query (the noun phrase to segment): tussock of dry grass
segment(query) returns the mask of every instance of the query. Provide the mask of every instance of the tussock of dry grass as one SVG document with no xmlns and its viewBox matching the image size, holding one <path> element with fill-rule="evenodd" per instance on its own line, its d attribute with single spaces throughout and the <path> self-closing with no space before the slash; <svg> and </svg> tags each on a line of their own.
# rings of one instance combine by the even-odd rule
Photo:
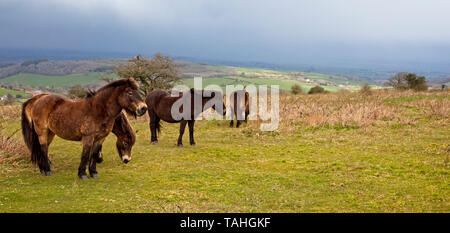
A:
<svg viewBox="0 0 450 233">
<path fill-rule="evenodd" d="M 14 163 L 19 161 L 28 159 L 28 150 L 22 140 L 18 139 L 18 138 L 11 135 L 12 136 L 5 136 L 0 134 L 0 163 Z"/>
<path fill-rule="evenodd" d="M 1 120 L 8 119 L 20 119 L 21 115 L 21 105 L 8 105 L 4 106 L 0 106 L 0 118 Z"/>
<path fill-rule="evenodd" d="M 20 113 L 21 105 L 12 105 L 10 106 L 4 106 L 0 107 L 0 163 L 15 163 L 22 160 L 27 159 L 29 153 L 27 148 L 23 141 L 20 137 L 20 128 L 15 130 L 14 132 L 8 135 L 5 135 L 4 130 L 7 124 L 7 120 L 12 119 L 20 119 Z"/>
<path fill-rule="evenodd" d="M 310 95 L 286 95 L 280 96 L 280 116 L 281 120 L 280 125 L 280 130 L 292 129 L 292 126 L 317 127 L 339 126 L 340 127 L 363 127 L 371 125 L 380 120 L 388 120 L 396 118 L 399 114 L 399 110 L 384 103 L 380 97 L 375 95 L 370 97 L 357 93 L 333 93 L 335 94 L 317 95 L 312 96 Z"/>
<path fill-rule="evenodd" d="M 446 118 L 450 117 L 450 101 L 438 100 L 435 99 L 431 100 L 424 100 L 418 101 L 412 104 L 424 110 L 429 117 Z"/>
</svg>

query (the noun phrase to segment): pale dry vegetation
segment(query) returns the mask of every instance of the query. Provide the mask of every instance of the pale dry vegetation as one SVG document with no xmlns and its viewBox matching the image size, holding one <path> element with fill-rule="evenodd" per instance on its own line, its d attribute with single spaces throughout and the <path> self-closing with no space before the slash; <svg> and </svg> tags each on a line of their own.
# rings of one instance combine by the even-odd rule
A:
<svg viewBox="0 0 450 233">
<path fill-rule="evenodd" d="M 429 117 L 441 118 L 448 120 L 450 115 L 450 101 L 442 99 L 433 99 L 431 100 L 423 100 L 417 101 L 410 103 L 410 106 L 415 106 L 421 109 Z"/>
<path fill-rule="evenodd" d="M 342 92 L 317 95 L 298 95 L 286 94 L 280 95 L 280 122 L 278 131 L 294 131 L 303 128 L 357 128 L 373 126 L 412 125 L 417 124 L 418 116 L 410 113 L 410 108 L 413 107 L 425 116 L 440 119 L 446 126 L 449 122 L 450 110 L 450 100 L 448 97 L 450 92 L 424 92 L 404 91 L 382 90 L 371 90 L 369 96 L 364 92 Z M 255 121 L 248 124 L 249 127 L 258 128 L 259 122 Z"/>
<path fill-rule="evenodd" d="M 14 164 L 20 161 L 28 158 L 28 150 L 25 145 L 21 137 L 20 128 L 14 129 L 12 133 L 6 133 L 8 126 L 8 121 L 15 119 L 20 119 L 20 113 L 21 105 L 13 105 L 11 106 L 1 106 L 0 109 L 0 163 L 10 163 Z"/>
<path fill-rule="evenodd" d="M 295 96 L 289 95 L 281 96 L 280 105 L 280 116 L 281 120 L 280 125 L 282 129 L 292 129 L 292 126 L 321 127 L 361 127 L 370 125 L 379 120 L 385 120 L 392 119 L 398 116 L 399 112 L 395 108 L 384 103 L 377 98 L 365 98 L 358 94 L 353 93 L 349 94 L 340 94 L 332 94 L 316 96 L 307 96 L 309 95 Z"/>
</svg>

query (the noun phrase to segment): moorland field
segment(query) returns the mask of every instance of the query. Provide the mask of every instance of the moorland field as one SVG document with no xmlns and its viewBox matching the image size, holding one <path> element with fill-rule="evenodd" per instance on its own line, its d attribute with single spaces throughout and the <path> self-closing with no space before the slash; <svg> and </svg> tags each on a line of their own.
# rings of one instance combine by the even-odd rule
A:
<svg viewBox="0 0 450 233">
<path fill-rule="evenodd" d="M 98 165 L 100 179 L 79 180 L 77 173 L 81 152 L 81 143 L 66 141 L 56 137 L 50 148 L 53 176 L 45 178 L 29 161 L 29 156 L 20 134 L 20 105 L 1 106 L 0 167 L 0 212 L 450 212 L 449 156 L 450 152 L 450 91 L 413 92 L 409 91 L 373 90 L 369 93 L 345 92 L 310 95 L 302 94 L 298 95 L 284 94 L 280 96 L 280 124 L 278 130 L 271 132 L 259 131 L 259 121 L 251 121 L 238 129 L 228 127 L 229 121 L 197 121 L 195 131 L 197 146 L 188 146 L 188 133 L 184 138 L 184 149 L 176 146 L 179 125 L 164 123 L 158 145 L 151 145 L 147 116 L 131 120 L 132 127 L 138 131 L 137 140 L 132 152 L 132 161 L 126 165 L 121 162 L 115 148 L 115 136 L 111 134 L 105 142 L 103 148 L 105 163 Z"/>
</svg>

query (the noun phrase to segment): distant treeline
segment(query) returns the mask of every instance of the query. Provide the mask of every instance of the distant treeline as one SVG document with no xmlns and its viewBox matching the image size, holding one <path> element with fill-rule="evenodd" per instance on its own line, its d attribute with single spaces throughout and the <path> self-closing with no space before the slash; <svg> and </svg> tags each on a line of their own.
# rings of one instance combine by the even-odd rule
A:
<svg viewBox="0 0 450 233">
<path fill-rule="evenodd" d="M 33 60 L 29 60 L 25 61 L 20 65 L 23 67 L 31 65 L 36 65 L 42 62 L 45 62 L 49 60 L 47 59 L 35 59 Z"/>
</svg>

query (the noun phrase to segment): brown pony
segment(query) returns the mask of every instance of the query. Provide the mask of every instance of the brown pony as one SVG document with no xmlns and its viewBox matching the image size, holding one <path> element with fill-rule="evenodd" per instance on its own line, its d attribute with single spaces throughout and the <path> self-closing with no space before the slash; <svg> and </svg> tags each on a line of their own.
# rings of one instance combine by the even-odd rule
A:
<svg viewBox="0 0 450 233">
<path fill-rule="evenodd" d="M 136 139 L 136 133 L 132 128 L 125 114 L 121 113 L 115 120 L 112 131 L 113 134 L 117 137 L 116 146 L 119 156 L 123 163 L 128 163 L 131 159 L 131 152 L 132 148 L 135 143 Z M 102 151 L 102 145 L 100 145 L 94 149 L 93 156 L 97 163 L 102 163 L 103 159 L 101 149 Z"/>
<path fill-rule="evenodd" d="M 233 92 L 232 92 L 230 96 L 230 104 L 231 116 L 230 127 L 234 127 L 233 117 L 233 115 L 236 120 L 236 128 L 239 128 L 243 120 L 246 124 L 248 119 L 249 111 L 249 100 L 250 100 L 248 91 L 242 90 L 238 90 Z M 241 112 L 245 112 L 245 116 L 244 120 L 239 119 L 241 116 L 238 118 L 238 114 L 243 113 Z"/>
<path fill-rule="evenodd" d="M 180 129 L 178 141 L 177 143 L 179 147 L 183 147 L 182 139 L 186 125 L 187 123 L 189 125 L 190 145 L 196 146 L 194 139 L 194 126 L 195 120 L 199 115 L 195 115 L 194 108 L 194 96 L 197 95 L 202 101 L 202 110 L 208 110 L 204 108 L 205 104 L 215 96 L 215 92 L 210 92 L 210 98 L 204 95 L 206 91 L 197 91 L 193 89 L 190 90 L 191 96 L 191 113 L 190 120 L 175 120 L 172 115 L 171 111 L 172 107 L 176 101 L 180 99 L 184 95 L 182 93 L 177 97 L 172 97 L 170 93 L 166 91 L 159 90 L 155 90 L 148 94 L 145 101 L 148 107 L 148 113 L 150 120 L 151 144 L 157 144 L 158 141 L 157 136 L 157 131 L 160 132 L 160 121 L 161 119 L 169 123 L 180 123 Z M 210 106 L 214 109 L 215 109 L 215 106 Z M 182 112 L 182 106 L 179 111 Z M 223 109 L 225 115 L 225 106 Z"/>
<path fill-rule="evenodd" d="M 31 152 L 31 159 L 34 164 L 37 163 L 42 173 L 48 176 L 51 175 L 50 166 L 50 162 L 48 159 L 48 147 L 52 141 L 55 135 L 67 140 L 78 141 L 82 141 L 83 148 L 80 165 L 79 164 L 78 175 L 83 180 L 88 179 L 86 172 L 86 167 L 89 162 L 89 172 L 92 178 L 97 178 L 98 174 L 96 170 L 96 160 L 93 156 L 94 149 L 98 148 L 103 142 L 112 129 L 115 121 L 123 109 L 129 113 L 136 116 L 145 114 L 147 107 L 140 96 L 138 90 L 139 86 L 133 78 L 123 79 L 112 82 L 101 88 L 93 95 L 87 98 L 77 100 L 73 100 L 56 95 L 44 94 L 34 97 L 24 103 L 22 109 L 22 131 L 25 142 Z"/>
</svg>

